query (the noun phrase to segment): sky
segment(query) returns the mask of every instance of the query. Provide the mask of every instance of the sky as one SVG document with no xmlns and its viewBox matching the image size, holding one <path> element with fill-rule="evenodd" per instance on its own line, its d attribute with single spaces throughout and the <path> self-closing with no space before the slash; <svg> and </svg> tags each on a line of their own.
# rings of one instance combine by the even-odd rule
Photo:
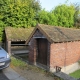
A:
<svg viewBox="0 0 80 80">
<path fill-rule="evenodd" d="M 70 3 L 80 3 L 80 0 L 43 0 L 39 0 L 42 8 L 44 9 L 45 7 L 45 10 L 49 11 L 55 8 L 57 5 L 66 3 L 66 1 L 68 1 L 68 5 Z"/>
</svg>

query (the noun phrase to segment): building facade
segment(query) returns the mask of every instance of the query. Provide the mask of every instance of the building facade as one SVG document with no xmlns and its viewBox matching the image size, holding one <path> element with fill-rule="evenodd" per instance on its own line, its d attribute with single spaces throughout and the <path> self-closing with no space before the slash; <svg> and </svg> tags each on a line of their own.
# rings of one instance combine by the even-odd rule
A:
<svg viewBox="0 0 80 80">
<path fill-rule="evenodd" d="M 53 72 L 57 69 L 55 67 L 57 66 L 62 68 L 61 70 L 66 73 L 70 73 L 80 68 L 79 62 L 80 58 L 80 43 L 79 38 L 80 40 L 79 36 L 80 36 L 79 34 L 80 30 L 74 29 L 65 28 L 57 27 L 50 26 L 48 25 L 38 24 L 36 28 L 34 29 L 26 43 L 29 43 L 29 62 L 37 66 L 45 69 L 49 71 Z"/>
</svg>

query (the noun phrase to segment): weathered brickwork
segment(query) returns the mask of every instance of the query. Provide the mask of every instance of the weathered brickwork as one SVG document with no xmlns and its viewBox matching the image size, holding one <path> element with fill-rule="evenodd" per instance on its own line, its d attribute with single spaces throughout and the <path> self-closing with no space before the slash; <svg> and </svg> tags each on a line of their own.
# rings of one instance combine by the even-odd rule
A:
<svg viewBox="0 0 80 80">
<path fill-rule="evenodd" d="M 35 43 L 35 40 L 32 38 L 30 42 L 29 49 L 29 62 L 32 63 L 34 62 L 34 52 L 35 54 L 34 50 L 35 46 L 34 47 Z M 34 43 L 33 44 L 33 42 L 34 42 Z"/>
<path fill-rule="evenodd" d="M 80 42 L 78 41 L 74 41 L 76 42 L 71 42 L 59 43 L 55 43 L 51 44 L 50 55 L 50 67 L 53 68 L 56 66 L 60 66 L 60 67 L 64 66 L 64 67 L 72 64 L 78 62 L 76 61 L 80 60 Z"/>
</svg>

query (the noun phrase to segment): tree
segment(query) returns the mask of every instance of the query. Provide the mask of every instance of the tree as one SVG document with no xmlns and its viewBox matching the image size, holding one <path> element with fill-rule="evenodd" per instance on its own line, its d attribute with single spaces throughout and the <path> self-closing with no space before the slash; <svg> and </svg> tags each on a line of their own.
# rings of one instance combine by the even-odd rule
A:
<svg viewBox="0 0 80 80">
<path fill-rule="evenodd" d="M 39 2 L 35 0 L 0 0 L 0 29 L 1 27 L 0 32 L 0 37 L 1 39 L 0 40 L 2 40 L 2 37 L 3 31 L 6 26 L 19 27 L 28 27 L 35 26 L 37 21 L 36 20 L 35 18 L 37 14 L 41 8 Z"/>
<path fill-rule="evenodd" d="M 51 12 L 53 11 L 49 12 L 44 9 L 40 11 L 39 12 L 37 18 L 38 23 L 50 25 L 57 25 L 56 22 L 56 16 L 55 18 L 54 13 Z"/>
<path fill-rule="evenodd" d="M 0 19 L 5 25 L 6 26 L 8 26 L 21 27 L 19 26 L 24 27 L 35 26 L 36 23 L 34 22 L 36 22 L 35 17 L 37 13 L 40 9 L 40 6 L 38 1 L 34 0 L 2 0 L 4 1 L 0 0 L 0 7 L 1 5 L 0 10 L 1 15 L 0 13 L 1 16 Z"/>
<path fill-rule="evenodd" d="M 64 5 L 60 5 L 56 7 L 53 11 L 55 16 L 57 20 L 57 24 L 58 26 L 69 27 L 73 27 L 74 23 L 74 19 L 75 9 L 74 5 L 70 5 L 62 4 Z"/>
<path fill-rule="evenodd" d="M 38 19 L 37 18 L 38 23 L 44 24 L 48 24 L 49 19 L 48 14 L 48 12 L 43 9 L 44 10 L 42 10 L 39 12 L 37 17 Z"/>
<path fill-rule="evenodd" d="M 49 17 L 49 23 L 48 21 L 49 25 L 57 26 L 57 21 L 56 16 L 55 16 L 53 11 L 51 11 L 51 13 L 50 11 L 48 15 Z"/>
<path fill-rule="evenodd" d="M 74 25 L 76 28 L 80 28 L 80 5 L 78 4 L 73 5 L 75 6 L 75 10 L 74 21 Z"/>
</svg>

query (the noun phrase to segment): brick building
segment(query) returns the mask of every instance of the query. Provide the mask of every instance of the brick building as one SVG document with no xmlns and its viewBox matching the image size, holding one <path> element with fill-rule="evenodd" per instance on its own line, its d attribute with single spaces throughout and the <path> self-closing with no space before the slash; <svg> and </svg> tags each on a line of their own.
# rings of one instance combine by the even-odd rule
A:
<svg viewBox="0 0 80 80">
<path fill-rule="evenodd" d="M 57 66 L 61 67 L 63 72 L 68 73 L 72 72 L 78 69 L 79 69 L 79 65 L 78 62 L 80 59 L 80 30 L 78 29 L 72 29 L 68 28 L 56 27 L 51 26 L 42 24 L 38 24 L 31 34 L 26 42 L 27 43 L 29 44 L 29 62 L 32 63 L 37 66 L 41 67 L 50 71 L 53 72 L 55 71 L 55 66 Z"/>
</svg>

